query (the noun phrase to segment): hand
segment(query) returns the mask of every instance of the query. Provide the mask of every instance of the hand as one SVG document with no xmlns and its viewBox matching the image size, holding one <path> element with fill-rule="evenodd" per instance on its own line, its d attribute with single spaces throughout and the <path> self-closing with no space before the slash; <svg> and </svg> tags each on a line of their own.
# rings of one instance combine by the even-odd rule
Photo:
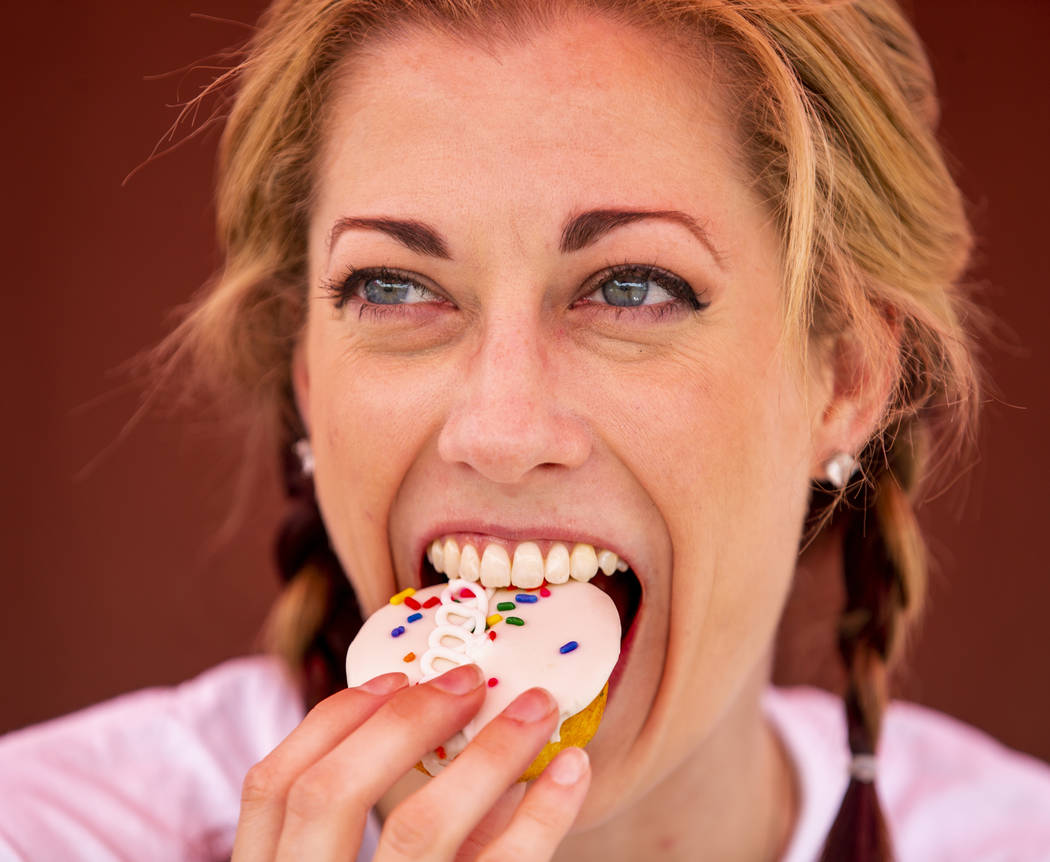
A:
<svg viewBox="0 0 1050 862">
<path fill-rule="evenodd" d="M 480 709 L 486 691 L 477 665 L 465 665 L 424 684 L 409 686 L 403 673 L 384 674 L 354 689 L 343 690 L 319 703 L 281 744 L 249 771 L 244 783 L 233 862 L 300 860 L 349 862 L 356 857 L 369 812 L 382 795 L 424 755 L 452 736 Z M 562 752 L 524 794 L 506 792 L 549 739 L 558 719 L 556 703 L 546 691 L 536 688 L 523 693 L 481 731 L 448 767 L 392 810 L 383 827 L 375 862 L 398 860 L 548 860 L 573 823 L 589 787 L 590 771 L 586 753 L 573 747 Z"/>
</svg>

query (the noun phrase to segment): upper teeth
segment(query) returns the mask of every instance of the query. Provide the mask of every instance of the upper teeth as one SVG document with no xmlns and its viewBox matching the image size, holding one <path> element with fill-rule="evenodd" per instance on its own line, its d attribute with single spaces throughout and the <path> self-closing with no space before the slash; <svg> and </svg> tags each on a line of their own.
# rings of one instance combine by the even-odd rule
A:
<svg viewBox="0 0 1050 862">
<path fill-rule="evenodd" d="M 428 548 L 427 557 L 436 570 L 445 574 L 450 580 L 460 578 L 470 581 L 480 580 L 484 586 L 495 588 L 513 586 L 524 589 L 533 589 L 542 585 L 545 580 L 554 584 L 564 583 L 570 578 L 581 581 L 589 581 L 599 570 L 610 576 L 615 570 L 624 571 L 629 567 L 615 553 L 606 549 L 596 550 L 592 544 L 577 543 L 570 548 L 565 544 L 558 542 L 552 544 L 545 559 L 536 542 L 523 542 L 514 547 L 512 556 L 502 545 L 493 542 L 486 545 L 481 553 L 474 545 L 465 542 L 461 547 L 454 538 L 435 539 Z"/>
</svg>

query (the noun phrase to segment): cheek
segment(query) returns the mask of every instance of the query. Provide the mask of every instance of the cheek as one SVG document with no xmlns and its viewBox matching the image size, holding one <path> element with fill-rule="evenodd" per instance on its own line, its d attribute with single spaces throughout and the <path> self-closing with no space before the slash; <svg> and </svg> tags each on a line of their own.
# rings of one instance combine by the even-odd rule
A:
<svg viewBox="0 0 1050 862">
<path fill-rule="evenodd" d="M 319 321 L 308 334 L 307 359 L 310 377 L 310 423 L 316 461 L 316 494 L 333 546 L 357 587 L 358 573 L 383 571 L 390 567 L 385 559 L 365 557 L 387 546 L 386 531 L 390 508 L 409 465 L 424 445 L 433 423 L 430 418 L 438 413 L 440 393 L 445 389 L 438 376 L 396 359 L 377 357 L 354 347 L 339 330 L 339 321 Z"/>
<path fill-rule="evenodd" d="M 589 400 L 590 415 L 602 417 L 603 430 L 615 456 L 627 464 L 666 519 L 676 546 L 699 534 L 733 532 L 754 521 L 758 514 L 777 523 L 793 523 L 792 502 L 807 497 L 809 426 L 798 382 L 771 347 L 757 346 L 746 352 L 738 348 L 749 339 L 734 338 L 676 350 L 657 361 L 589 376 L 593 384 L 581 395 Z"/>
<path fill-rule="evenodd" d="M 712 438 L 704 448 L 711 454 L 695 483 L 706 486 L 706 494 L 695 502 L 701 517 L 690 524 L 691 555 L 710 576 L 709 614 L 713 634 L 722 629 L 728 643 L 764 646 L 772 639 L 782 603 L 795 568 L 800 533 L 808 499 L 808 425 L 796 381 L 780 367 L 773 366 L 749 376 L 746 387 L 722 391 L 720 400 L 724 405 L 710 431 Z"/>
<path fill-rule="evenodd" d="M 734 374 L 726 368 L 726 385 L 716 385 L 705 399 L 709 414 L 698 423 L 691 484 L 683 482 L 683 494 L 690 493 L 688 516 L 681 524 L 673 590 L 672 628 L 680 633 L 681 660 L 688 662 L 695 700 L 709 702 L 714 691 L 729 696 L 754 673 L 769 654 L 795 568 L 800 533 L 808 498 L 807 444 L 809 427 L 796 380 L 780 363 L 760 361 L 750 365 L 737 362 Z"/>
<path fill-rule="evenodd" d="M 754 336 L 710 343 L 692 351 L 681 351 L 635 386 L 620 378 L 618 415 L 627 423 L 620 433 L 621 448 L 666 521 L 674 553 L 672 623 L 678 630 L 692 632 L 691 654 L 708 653 L 722 657 L 743 649 L 749 662 L 757 653 L 756 642 L 770 642 L 794 568 L 800 531 L 808 500 L 809 426 L 801 388 L 791 368 L 776 354 L 774 337 L 762 344 Z M 722 666 L 731 674 L 739 671 L 739 663 Z"/>
<path fill-rule="evenodd" d="M 690 386 L 665 395 L 665 406 L 642 420 L 663 439 L 653 438 L 648 465 L 670 533 L 674 556 L 668 649 L 662 657 L 668 686 L 662 706 L 668 710 L 668 738 L 687 749 L 705 738 L 742 689 L 764 671 L 794 571 L 800 531 L 808 498 L 807 442 L 809 426 L 796 377 L 768 351 L 750 354 L 713 352 L 687 377 L 683 372 L 677 379 L 690 381 Z"/>
<path fill-rule="evenodd" d="M 311 332 L 309 353 L 313 428 L 321 446 L 346 470 L 353 470 L 356 478 L 383 472 L 387 467 L 412 456 L 427 426 L 427 417 L 437 410 L 443 385 L 438 374 L 422 360 L 380 354 L 373 350 L 363 349 L 343 333 L 342 323 L 339 319 L 317 323 Z"/>
</svg>

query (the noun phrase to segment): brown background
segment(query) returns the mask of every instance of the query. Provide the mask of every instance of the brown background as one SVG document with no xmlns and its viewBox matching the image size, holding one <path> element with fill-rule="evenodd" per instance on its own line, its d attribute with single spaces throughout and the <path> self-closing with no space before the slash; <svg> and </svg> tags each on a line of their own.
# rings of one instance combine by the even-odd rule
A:
<svg viewBox="0 0 1050 862">
<path fill-rule="evenodd" d="M 276 588 L 267 553 L 280 508 L 272 475 L 253 497 L 241 527 L 223 534 L 237 472 L 239 441 L 200 418 L 152 413 L 122 436 L 140 393 L 121 366 L 168 330 L 172 308 L 186 300 L 215 266 L 209 200 L 215 133 L 205 134 L 150 164 L 122 186 L 123 177 L 145 160 L 176 114 L 167 104 L 193 94 L 202 77 L 178 74 L 148 81 L 239 41 L 247 30 L 234 24 L 191 17 L 191 12 L 253 22 L 262 4 L 232 0 L 72 3 L 42 0 L 8 10 L 5 57 L 3 342 L 3 573 L 0 597 L 0 732 L 47 718 L 130 689 L 180 680 L 252 647 L 254 635 Z M 928 616 L 903 693 L 988 730 L 1011 745 L 1050 759 L 1049 629 L 1050 576 L 1045 549 L 1049 508 L 1040 490 L 1050 472 L 1050 421 L 1044 389 L 1048 376 L 1050 189 L 1045 159 L 1050 132 L 1045 51 L 1050 43 L 1050 5 L 1040 0 L 914 0 L 916 24 L 929 45 L 943 96 L 943 133 L 982 240 L 974 278 L 1001 324 L 984 349 L 999 395 L 987 408 L 980 457 L 961 481 L 924 510 L 937 562 Z"/>
</svg>

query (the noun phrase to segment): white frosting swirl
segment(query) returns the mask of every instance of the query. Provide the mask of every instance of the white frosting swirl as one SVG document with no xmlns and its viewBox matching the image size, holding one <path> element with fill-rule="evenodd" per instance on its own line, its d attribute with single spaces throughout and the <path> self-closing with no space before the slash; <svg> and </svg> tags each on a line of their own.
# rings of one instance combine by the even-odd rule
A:
<svg viewBox="0 0 1050 862">
<path fill-rule="evenodd" d="M 485 643 L 485 623 L 491 593 L 478 583 L 457 579 L 449 582 L 440 595 L 441 605 L 435 613 L 435 628 L 431 631 L 427 642 L 429 648 L 419 660 L 423 675 L 420 681 L 425 682 L 444 673 L 448 668 L 437 669 L 434 664 L 438 658 L 458 666 L 474 662 L 477 648 Z M 457 602 L 453 600 L 454 596 L 464 591 L 470 592 L 470 598 Z M 447 637 L 459 642 L 451 647 L 445 643 Z"/>
</svg>

